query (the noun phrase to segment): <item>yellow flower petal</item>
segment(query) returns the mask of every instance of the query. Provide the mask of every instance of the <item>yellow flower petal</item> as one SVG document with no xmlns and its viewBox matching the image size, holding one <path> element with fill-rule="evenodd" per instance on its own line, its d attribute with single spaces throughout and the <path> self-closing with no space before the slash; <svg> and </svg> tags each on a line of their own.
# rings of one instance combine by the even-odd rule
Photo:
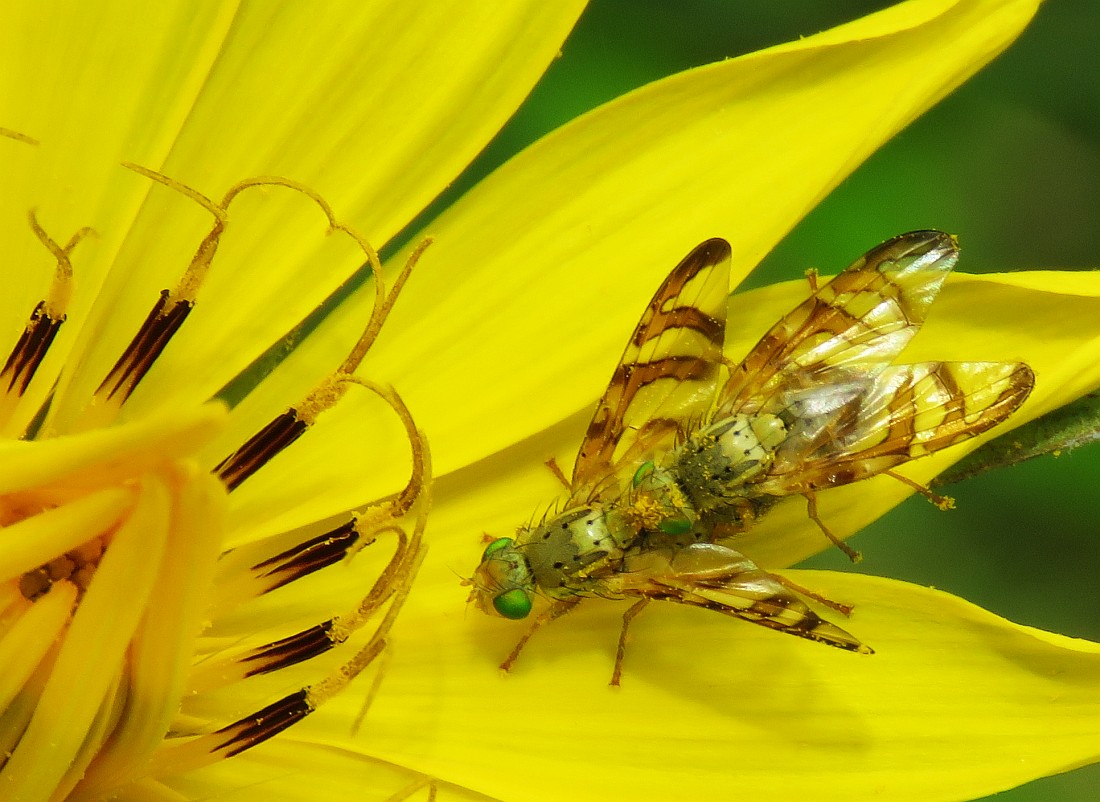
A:
<svg viewBox="0 0 1100 802">
<path fill-rule="evenodd" d="M 0 229 L 5 242 L 17 243 L 26 238 L 20 225 L 29 203 L 27 193 L 40 186 L 45 175 L 69 185 L 64 199 L 48 210 L 54 225 L 67 231 L 109 220 L 125 220 L 135 212 L 146 187 L 117 181 L 125 176 L 117 164 L 124 158 L 145 159 L 168 150 L 189 112 L 233 20 L 234 8 L 232 4 L 211 4 L 199 8 L 188 2 L 163 2 L 152 8 L 122 2 L 104 8 L 76 7 L 64 2 L 44 4 L 18 2 L 5 5 L 5 23 L 0 34 L 0 52 L 4 53 L 5 100 L 3 125 L 37 139 L 42 144 L 19 155 L 8 149 Z"/>
<path fill-rule="evenodd" d="M 618 792 L 690 799 L 732 772 L 751 792 L 784 778 L 783 793 L 791 798 L 865 798 L 875 792 L 899 799 L 959 799 L 994 791 L 1095 759 L 1100 743 L 1094 738 L 1100 698 L 1080 676 L 1100 675 L 1100 647 L 1015 627 L 950 596 L 887 580 L 821 573 L 795 580 L 831 598 L 856 604 L 857 613 L 843 626 L 877 650 L 866 660 L 677 605 L 661 605 L 634 633 L 621 698 L 603 689 L 611 668 L 622 605 L 594 600 L 537 635 L 509 677 L 497 679 L 495 670 L 525 626 L 455 609 L 463 593 L 453 578 L 470 574 L 482 546 L 479 534 L 505 535 L 562 493 L 540 460 L 577 449 L 590 411 L 437 482 L 432 556 L 398 630 L 399 655 L 389 677 L 404 676 L 418 660 L 443 665 L 438 697 L 388 679 L 383 697 L 396 708 L 426 716 L 404 759 L 389 751 L 375 754 L 494 796 L 535 798 L 574 793 L 609 794 L 601 778 L 636 784 Z M 943 291 L 918 339 L 899 359 L 1023 359 L 1034 366 L 1038 377 L 1034 395 L 1009 425 L 1023 422 L 1100 384 L 1096 321 L 1100 316 L 1100 277 L 1086 272 L 955 277 Z M 775 510 L 735 545 L 766 566 L 785 565 L 828 546 L 797 500 Z M 739 355 L 808 291 L 804 280 L 734 296 L 730 323 L 731 355 Z M 821 494 L 824 519 L 839 532 L 851 532 L 912 491 L 889 477 Z M 520 790 L 525 777 L 554 777 L 550 762 L 586 760 L 598 778 L 572 770 L 559 786 Z M 905 467 L 910 475 L 926 480 L 965 447 Z M 600 752 L 596 742 L 612 731 L 653 746 Z M 506 765 L 478 762 L 480 756 L 510 755 Z M 668 733 L 684 733 L 684 749 Z"/>
<path fill-rule="evenodd" d="M 733 237 L 744 269 L 872 147 L 1006 44 L 1033 11 L 1033 2 L 919 2 L 729 65 L 718 65 L 665 83 L 609 106 L 524 155 L 438 223 L 437 262 L 425 261 L 416 323 L 391 339 L 414 344 L 365 366 L 364 375 L 402 376 L 402 360 L 446 463 L 436 557 L 417 596 L 366 739 L 384 761 L 356 761 L 336 750 L 360 698 L 313 717 L 312 684 L 338 686 L 358 669 L 329 652 L 307 667 L 285 669 L 238 683 L 246 648 L 300 622 L 319 632 L 337 607 L 361 597 L 371 571 L 325 571 L 287 593 L 268 593 L 260 550 L 318 548 L 317 561 L 340 554 L 324 548 L 331 524 L 316 520 L 393 488 L 410 471 L 409 430 L 378 429 L 376 399 L 355 389 L 303 439 L 230 498 L 230 532 L 222 544 L 237 547 L 220 561 L 216 621 L 204 631 L 211 656 L 183 681 L 208 577 L 203 570 L 136 588 L 127 691 L 142 694 L 117 727 L 109 703 L 75 723 L 88 733 L 49 744 L 63 754 L 41 779 L 30 779 L 25 762 L 7 766 L 16 781 L 73 788 L 75 799 L 117 792 L 144 799 L 225 796 L 228 787 L 249 798 L 265 783 L 288 797 L 387 798 L 390 788 L 420 789 L 436 775 L 442 797 L 482 792 L 544 798 L 702 793 L 726 783 L 745 757 L 750 790 L 773 789 L 777 772 L 794 777 L 792 788 L 808 798 L 868 796 L 884 786 L 902 799 L 979 793 L 1092 757 L 1094 648 L 1026 631 L 938 594 L 895 583 L 807 574 L 800 580 L 860 605 L 850 627 L 880 650 L 866 660 L 668 604 L 646 614 L 628 659 L 628 688 L 613 696 L 602 688 L 617 625 L 614 605 L 590 605 L 536 640 L 513 676 L 502 683 L 492 668 L 515 628 L 479 616 L 458 620 L 462 593 L 451 571 L 467 573 L 479 550 L 479 531 L 530 513 L 527 493 L 549 499 L 559 490 L 538 461 L 577 445 L 588 406 L 657 280 L 703 229 L 728 235 L 737 225 L 732 206 L 751 209 L 754 219 Z M 493 116 L 449 83 L 484 88 L 462 71 L 451 72 L 456 53 L 472 49 L 493 93 L 516 97 L 514 75 L 550 58 L 552 17 L 561 28 L 573 10 L 546 9 L 542 18 L 521 9 L 485 38 L 491 25 L 468 12 L 460 23 L 441 16 L 434 35 L 395 26 L 375 71 L 347 60 L 376 8 L 349 5 L 345 25 L 303 24 L 303 11 L 244 6 L 207 22 L 216 34 L 187 43 L 208 58 L 177 83 L 191 88 L 174 112 L 186 111 L 182 132 L 161 130 L 155 117 L 139 132 L 164 159 L 153 163 L 217 199 L 244 164 L 294 164 L 382 244 L 466 159 L 478 135 L 465 125 L 438 135 L 432 120 L 453 119 L 451 106 Z M 203 400 L 309 308 L 360 259 L 352 242 L 334 251 L 324 220 L 305 193 L 251 191 L 234 206 L 216 268 L 184 333 L 162 357 L 123 414 L 142 419 L 166 403 Z M 103 265 L 118 264 L 64 376 L 50 420 L 64 430 L 168 277 L 175 281 L 211 224 L 210 214 L 160 186 L 90 174 L 88 207 L 121 215 L 89 221 L 112 230 L 94 258 L 74 316 L 82 321 Z M 329 374 L 335 349 L 323 337 L 347 342 L 364 317 L 325 326 L 273 381 L 231 415 L 232 438 L 211 440 L 204 451 L 205 469 L 250 425 Z M 266 736 L 258 709 L 272 697 L 280 729 L 300 714 L 319 745 L 281 740 L 182 778 L 180 773 L 215 756 L 206 722 L 232 722 L 227 728 L 243 747 Z M 215 525 L 187 550 L 172 538 L 202 528 L 204 506 L 216 505 L 201 492 L 167 495 L 165 553 L 195 568 L 208 565 L 221 533 Z M 1061 340 L 1072 367 L 1019 337 L 1047 383 L 1033 411 L 1092 382 L 1086 337 Z M 372 76 L 411 72 L 430 99 L 396 90 L 396 108 L 405 110 L 393 141 L 331 112 L 350 97 L 353 121 L 376 123 L 391 85 L 355 87 L 358 68 Z M 994 328 L 973 336 L 974 348 L 1012 351 L 1017 341 L 996 336 L 1002 310 L 1019 313 L 1036 293 L 1016 291 L 989 309 Z M 1053 312 L 1090 311 L 1093 293 L 1051 298 L 1042 320 L 1054 323 Z M 167 462 L 197 449 L 213 427 L 197 426 L 194 441 L 149 446 Z M 349 182 L 341 152 L 384 156 Z M 301 60 L 289 65 L 258 47 L 261 40 L 300 46 Z M 903 743 L 938 769 L 915 783 Z M 171 702 L 186 687 L 182 714 L 170 731 L 191 733 L 159 743 L 175 706 Z M 54 237 L 84 201 L 47 212 Z M 552 422 L 564 422 L 488 460 L 478 458 Z M 565 326 L 586 327 L 584 347 L 560 346 Z M 213 156 L 208 122 L 233 123 Z M 106 464 L 105 485 L 146 466 Z M 973 761 L 954 764 L 964 736 L 978 743 Z M 1004 737 L 1012 721 L 1030 715 L 1023 742 Z M 95 456 L 76 454 L 71 470 L 87 477 Z M 454 331 L 481 337 L 474 361 Z M 950 681 L 927 717 L 915 706 Z M 386 623 L 358 632 L 358 642 L 386 635 Z M 11 627 L 0 650 L 17 648 L 24 632 Z M 278 128 L 285 120 L 316 138 L 304 141 Z M 685 650 L 686 637 L 706 645 L 706 661 Z M 521 335 L 502 349 L 492 338 L 504 331 Z M 514 390 L 495 390 L 500 375 L 519 380 Z M 39 399 L 53 387 L 55 372 L 39 380 Z M 49 606 L 40 614 L 45 631 L 57 625 Z M 4 713 L 31 719 L 17 699 Z M 960 724 L 943 738 L 935 718 Z M 476 246 L 508 243 L 487 259 Z M 928 642 L 947 644 L 930 664 Z M 140 761 L 155 750 L 150 777 Z"/>
<path fill-rule="evenodd" d="M 174 504 L 175 517 L 168 536 L 173 556 L 158 576 L 130 648 L 129 700 L 125 725 L 115 728 L 110 741 L 79 780 L 79 793 L 89 800 L 127 783 L 132 769 L 152 756 L 180 711 L 178 701 L 186 692 L 198 635 L 207 622 L 210 585 L 217 559 L 224 546 L 222 523 L 225 496 L 221 484 L 193 469 L 175 477 L 180 489 Z"/>
<path fill-rule="evenodd" d="M 113 539 L 69 627 L 45 687 L 17 748 L 4 767 L 5 790 L 11 800 L 32 800 L 50 798 L 58 784 L 70 789 L 94 756 L 106 721 L 94 726 L 93 721 L 117 677 L 131 639 L 159 571 L 167 537 L 170 501 L 167 490 L 155 480 L 148 480 L 141 489 L 137 506 Z M 117 592 L 124 582 L 129 594 Z"/>
<path fill-rule="evenodd" d="M 1100 647 L 1015 625 L 947 594 L 881 578 L 823 572 L 788 572 L 794 580 L 839 600 L 860 600 L 854 615 L 843 624 L 877 649 L 873 656 L 849 654 L 678 605 L 657 605 L 639 618 L 628 652 L 622 689 L 607 688 L 621 607 L 594 603 L 554 624 L 534 638 L 510 675 L 502 678 L 494 668 L 523 628 L 503 620 L 471 621 L 418 598 L 407 608 L 383 693 L 372 708 L 368 753 L 495 797 L 513 799 L 701 798 L 732 782 L 745 797 L 829 800 L 874 799 L 926 801 L 972 798 L 1100 758 Z M 433 664 L 431 684 L 415 666 Z M 423 579 L 442 581 L 442 568 Z"/>
<path fill-rule="evenodd" d="M 181 133 L 162 167 L 183 179 L 216 186 L 253 174 L 285 174 L 309 183 L 349 217 L 380 247 L 436 196 L 503 125 L 553 59 L 584 5 L 576 0 L 562 3 L 512 2 L 477 6 L 455 2 L 416 6 L 389 0 L 382 2 L 343 2 L 327 6 L 324 15 L 307 6 L 242 5 Z M 272 255 L 290 239 L 273 230 Z M 217 148 L 211 148 L 211 131 L 221 132 Z"/>
<path fill-rule="evenodd" d="M 319 799 L 364 802 L 391 802 L 401 791 L 410 794 L 409 800 L 426 799 L 427 778 L 399 766 L 370 758 L 362 753 L 323 742 L 309 742 L 288 733 L 288 736 L 265 744 L 240 756 L 230 763 L 223 763 L 189 775 L 178 785 L 185 799 L 203 799 L 215 793 L 233 802 L 273 798 L 283 802 L 315 802 Z M 438 800 L 462 800 L 466 802 L 492 802 L 488 797 L 437 781 Z"/>
<path fill-rule="evenodd" d="M 906 465 L 902 473 L 925 482 L 977 445 L 1100 386 L 1100 334 L 1094 324 L 1100 317 L 1100 274 L 1044 272 L 989 276 L 956 275 L 933 304 L 927 325 L 898 359 L 899 363 L 929 359 L 978 360 L 1022 360 L 1036 368 L 1037 382 L 1030 399 L 1008 422 L 980 438 Z M 593 411 L 588 406 L 553 427 L 437 481 L 431 535 L 434 548 L 430 560 L 440 560 L 461 576 L 471 574 L 481 547 L 477 538 L 484 532 L 498 537 L 539 516 L 563 495 L 563 488 L 542 462 L 552 456 L 569 469 Z M 787 566 L 829 547 L 828 543 L 806 515 L 804 500 L 795 499 L 774 509 L 737 542 L 763 566 Z M 728 327 L 730 357 L 739 358 L 773 323 L 807 296 L 808 288 L 804 281 L 793 281 L 733 296 Z M 837 533 L 850 534 L 878 517 L 913 492 L 910 488 L 886 476 L 820 494 L 821 515 Z M 448 605 L 454 592 L 447 582 L 432 590 L 421 580 L 417 593 L 437 593 L 439 606 Z"/>
<path fill-rule="evenodd" d="M 77 13 L 44 14 L 33 4 L 0 35 L 16 39 L 5 50 L 5 83 L 24 88 L 3 125 L 41 138 L 43 145 L 11 156 L 17 176 L 1 216 L 12 243 L 27 240 L 23 222 L 27 207 L 40 207 L 47 229 L 62 241 L 81 226 L 91 226 L 101 235 L 81 261 L 73 317 L 83 316 L 98 292 L 97 316 L 74 344 L 71 326 L 50 354 L 55 371 L 70 345 L 80 357 L 69 397 L 87 398 L 164 288 L 173 287 L 214 221 L 194 203 L 117 166 L 122 159 L 157 169 L 216 200 L 242 179 L 275 174 L 307 183 L 380 248 L 456 176 L 510 116 L 557 53 L 583 4 L 571 3 L 512 3 L 471 11 L 466 4 L 437 4 L 411 13 L 400 3 L 343 3 L 320 14 L 308 7 L 220 6 L 195 19 L 188 3 L 168 5 L 149 15 L 143 6 L 123 4 L 90 23 Z M 324 238 L 325 220 L 309 202 L 280 189 L 273 202 L 260 203 L 261 191 L 250 191 L 232 206 L 233 218 L 194 315 L 133 402 L 131 416 L 149 408 L 160 393 L 175 394 L 179 401 L 203 401 L 319 303 L 366 258 L 353 244 L 338 250 Z M 34 188 L 54 179 L 66 182 L 73 208 L 61 210 L 53 200 L 44 204 Z M 43 59 L 41 50 L 26 51 L 25 41 L 53 43 L 67 58 Z M 22 261 L 41 257 L 33 240 L 12 256 Z M 104 128 L 102 149 L 84 140 Z M 78 33 L 79 52 L 60 43 Z M 97 165 L 95 172 L 73 166 L 77 160 Z M 105 115 L 102 98 L 109 96 L 116 107 Z M 54 409 L 56 421 L 76 412 Z M 194 32 L 181 47 L 179 30 Z"/>
<path fill-rule="evenodd" d="M 888 12 L 797 43 L 697 69 L 649 85 L 587 114 L 538 142 L 489 177 L 426 230 L 438 241 L 428 250 L 382 338 L 401 347 L 380 348 L 374 370 L 397 383 L 432 440 L 439 472 L 445 473 L 544 428 L 591 402 L 605 385 L 624 340 L 659 281 L 690 248 L 707 237 L 723 236 L 733 245 L 735 282 L 760 260 L 796 221 L 877 147 L 1014 39 L 1033 14 L 1036 3 L 975 0 L 948 2 L 906 3 Z M 477 403 L 454 403 L 455 396 Z"/>
</svg>

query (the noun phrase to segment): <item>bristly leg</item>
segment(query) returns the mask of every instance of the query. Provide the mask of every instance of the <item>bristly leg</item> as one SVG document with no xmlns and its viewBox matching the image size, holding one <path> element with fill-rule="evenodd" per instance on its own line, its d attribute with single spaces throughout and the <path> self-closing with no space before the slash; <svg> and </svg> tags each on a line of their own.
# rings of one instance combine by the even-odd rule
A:
<svg viewBox="0 0 1100 802">
<path fill-rule="evenodd" d="M 623 663 L 625 656 L 628 628 L 633 620 L 650 602 L 650 598 L 642 598 L 633 604 L 623 615 L 623 622 L 617 647 L 613 673 L 609 685 L 616 687 L 620 687 Z"/>
<path fill-rule="evenodd" d="M 572 490 L 572 484 L 559 466 L 555 457 L 550 457 L 545 463 L 548 468 L 551 472 L 558 480 L 562 484 L 566 490 Z"/>
<path fill-rule="evenodd" d="M 519 655 L 530 639 L 541 627 L 555 620 L 565 614 L 575 609 L 580 600 L 579 598 L 565 600 L 556 600 L 548 608 L 538 615 L 507 657 L 500 665 L 500 669 L 505 672 L 510 671 Z"/>
<path fill-rule="evenodd" d="M 435 802 L 437 795 L 437 783 L 436 778 L 427 775 L 423 775 L 412 782 L 389 797 L 382 802 L 404 802 L 412 797 L 412 795 L 426 788 L 428 792 L 424 802 Z"/>
<path fill-rule="evenodd" d="M 911 479 L 892 470 L 887 470 L 882 472 L 910 487 L 925 497 L 943 511 L 947 511 L 955 508 L 955 499 L 949 496 L 942 496 L 936 493 L 926 486 Z"/>
<path fill-rule="evenodd" d="M 816 267 L 809 267 L 804 271 L 804 275 L 809 285 L 812 294 L 816 294 L 820 287 L 819 282 L 820 274 Z"/>
<path fill-rule="evenodd" d="M 836 537 L 825 525 L 818 514 L 816 495 L 812 492 L 803 493 L 807 500 L 807 512 L 808 516 L 819 528 L 830 541 L 849 557 L 853 563 L 859 563 L 862 559 L 862 554 L 848 545 L 842 540 Z"/>
</svg>

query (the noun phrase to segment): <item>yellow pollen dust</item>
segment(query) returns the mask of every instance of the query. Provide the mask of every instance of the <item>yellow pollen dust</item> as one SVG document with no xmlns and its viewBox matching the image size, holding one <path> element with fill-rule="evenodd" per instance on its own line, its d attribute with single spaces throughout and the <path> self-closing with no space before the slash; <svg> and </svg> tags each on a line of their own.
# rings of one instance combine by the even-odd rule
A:
<svg viewBox="0 0 1100 802">
<path fill-rule="evenodd" d="M 648 493 L 639 493 L 633 499 L 626 513 L 631 525 L 638 530 L 657 530 L 667 516 L 667 510 Z"/>
</svg>

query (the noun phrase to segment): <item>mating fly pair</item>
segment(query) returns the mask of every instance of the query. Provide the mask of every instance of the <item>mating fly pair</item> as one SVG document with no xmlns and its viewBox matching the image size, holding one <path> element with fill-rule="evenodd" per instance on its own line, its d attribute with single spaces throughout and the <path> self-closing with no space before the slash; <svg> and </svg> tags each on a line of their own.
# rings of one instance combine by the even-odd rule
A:
<svg viewBox="0 0 1100 802">
<path fill-rule="evenodd" d="M 1012 415 L 1030 393 L 1035 375 L 1023 362 L 931 362 L 891 364 L 923 323 L 932 302 L 959 257 L 955 239 L 939 231 L 917 231 L 898 236 L 871 250 L 776 323 L 737 365 L 723 356 L 731 252 L 728 242 L 714 238 L 700 244 L 671 272 L 647 307 L 592 418 L 575 463 L 564 512 L 489 543 L 471 581 L 471 598 L 483 611 L 516 620 L 529 616 L 536 594 L 551 600 L 501 666 L 508 670 L 533 632 L 588 597 L 637 600 L 625 613 L 611 684 L 619 684 L 628 624 L 652 598 L 698 606 L 842 649 L 871 653 L 856 637 L 816 615 L 798 593 L 848 613 L 848 608 L 816 596 L 763 569 L 727 544 L 785 496 L 805 496 L 809 515 L 829 538 L 855 559 L 856 553 L 832 535 L 817 515 L 817 493 L 886 472 L 930 495 L 928 491 L 890 469 L 984 432 Z"/>
</svg>

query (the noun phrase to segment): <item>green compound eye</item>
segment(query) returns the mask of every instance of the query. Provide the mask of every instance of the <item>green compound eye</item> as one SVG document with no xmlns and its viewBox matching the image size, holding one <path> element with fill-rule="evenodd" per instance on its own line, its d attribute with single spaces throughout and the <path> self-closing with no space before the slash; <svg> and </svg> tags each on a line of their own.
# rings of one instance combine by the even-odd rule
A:
<svg viewBox="0 0 1100 802">
<path fill-rule="evenodd" d="M 493 606 L 500 615 L 506 618 L 515 620 L 527 617 L 532 608 L 532 601 L 526 592 L 520 589 L 513 589 L 497 595 L 493 600 Z"/>
<path fill-rule="evenodd" d="M 648 474 L 652 473 L 655 468 L 655 464 L 652 460 L 642 463 L 632 477 L 632 486 L 636 488 Z"/>
<path fill-rule="evenodd" d="M 482 560 L 485 560 L 498 551 L 513 544 L 513 539 L 508 537 L 503 537 L 495 540 L 488 544 L 483 553 Z"/>
</svg>

